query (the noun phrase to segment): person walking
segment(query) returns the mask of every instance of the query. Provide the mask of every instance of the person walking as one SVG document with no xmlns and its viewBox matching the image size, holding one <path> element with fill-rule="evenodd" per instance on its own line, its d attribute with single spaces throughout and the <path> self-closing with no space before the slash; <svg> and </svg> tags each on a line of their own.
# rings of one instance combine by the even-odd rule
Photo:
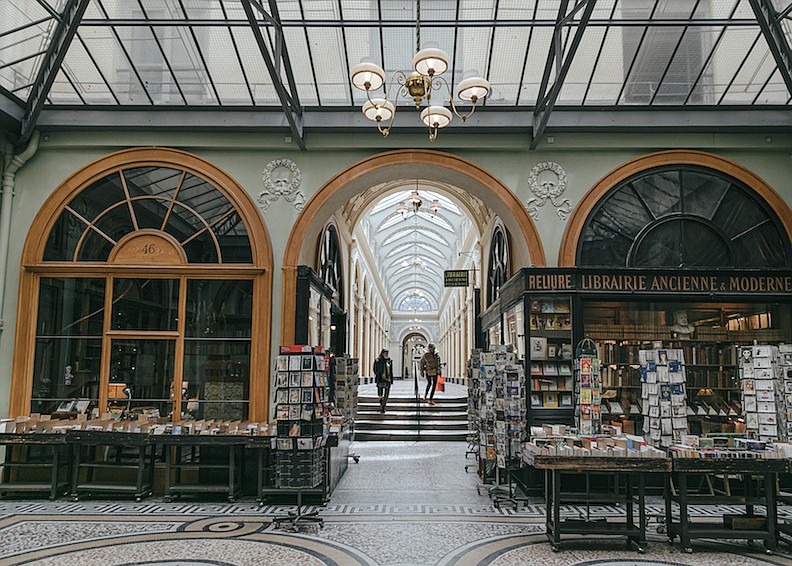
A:
<svg viewBox="0 0 792 566">
<path fill-rule="evenodd" d="M 373 369 L 376 380 L 378 395 L 381 408 L 380 412 L 385 414 L 385 407 L 388 400 L 390 388 L 393 381 L 393 374 L 392 361 L 388 356 L 389 353 L 387 349 L 383 349 L 378 358 L 374 361 Z"/>
<path fill-rule="evenodd" d="M 436 353 L 434 344 L 429 344 L 426 352 L 421 359 L 420 365 L 421 373 L 427 380 L 427 388 L 423 400 L 431 405 L 435 404 L 433 399 L 435 392 L 437 381 L 441 366 L 440 361 L 440 356 Z"/>
</svg>

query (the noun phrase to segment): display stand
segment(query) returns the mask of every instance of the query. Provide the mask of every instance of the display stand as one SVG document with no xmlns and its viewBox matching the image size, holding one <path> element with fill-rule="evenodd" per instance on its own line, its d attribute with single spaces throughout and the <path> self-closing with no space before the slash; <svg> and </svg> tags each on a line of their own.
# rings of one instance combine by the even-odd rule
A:
<svg viewBox="0 0 792 566">
<path fill-rule="evenodd" d="M 780 459 L 684 458 L 673 458 L 673 473 L 667 479 L 665 489 L 666 525 L 669 541 L 679 536 L 681 545 L 686 552 L 693 552 L 690 540 L 700 538 L 726 540 L 745 539 L 750 541 L 763 540 L 768 554 L 777 547 L 777 508 L 776 489 L 778 474 L 788 471 L 788 461 Z M 732 474 L 740 478 L 744 488 L 740 494 L 697 495 L 688 492 L 689 474 Z M 745 505 L 746 514 L 738 516 L 724 515 L 722 522 L 694 523 L 689 519 L 688 505 Z M 672 501 L 679 505 L 679 521 L 675 522 L 672 513 Z M 763 517 L 754 515 L 755 506 L 764 506 L 767 514 Z M 672 488 L 671 480 L 676 488 L 676 494 Z M 741 521 L 745 528 L 737 528 Z M 731 519 L 732 529 L 727 525 Z M 761 481 L 756 481 L 755 477 L 760 477 Z"/>
<path fill-rule="evenodd" d="M 137 503 L 152 492 L 155 450 L 149 434 L 95 431 L 70 431 L 65 434 L 68 443 L 73 445 L 72 455 L 71 497 L 76 502 L 82 494 L 108 493 L 113 494 L 132 495 Z M 128 470 L 134 474 L 134 481 L 119 481 L 122 470 Z M 112 471 L 113 481 L 95 477 L 100 470 Z M 106 457 L 102 457 L 101 453 L 106 451 Z M 86 479 L 81 478 L 84 472 Z"/>
<path fill-rule="evenodd" d="M 152 438 L 153 443 L 164 446 L 165 460 L 165 502 L 170 502 L 172 498 L 187 494 L 219 493 L 226 495 L 229 502 L 234 502 L 241 493 L 242 479 L 242 466 L 241 449 L 246 443 L 249 437 L 238 435 L 159 435 Z M 200 473 L 207 470 L 227 471 L 227 481 L 220 483 L 210 483 L 204 478 L 199 478 L 197 483 L 182 481 L 183 469 L 195 469 Z M 204 449 L 221 450 L 226 452 L 225 463 L 208 462 L 204 455 Z"/>
<path fill-rule="evenodd" d="M 318 516 L 318 511 L 312 511 L 305 513 L 302 512 L 302 499 L 303 489 L 296 489 L 297 499 L 296 512 L 288 512 L 288 515 L 284 516 L 274 517 L 273 522 L 277 528 L 287 527 L 294 532 L 298 531 L 300 526 L 316 524 L 322 529 L 324 525 L 323 519 Z"/>
<path fill-rule="evenodd" d="M 545 470 L 546 533 L 554 551 L 559 552 L 562 534 L 610 536 L 624 536 L 641 554 L 646 550 L 646 535 L 645 479 L 647 474 L 654 473 L 666 474 L 671 471 L 671 460 L 667 458 L 624 458 L 557 456 L 545 456 L 539 455 L 534 457 L 533 467 Z M 581 492 L 577 481 L 573 487 L 562 481 L 563 475 L 582 475 L 601 475 L 615 481 L 613 491 Z M 600 505 L 619 503 L 625 505 L 625 518 L 623 522 L 598 520 L 591 520 L 588 511 L 589 505 Z M 586 504 L 588 517 L 584 520 L 561 518 L 561 506 L 568 504 Z"/>
<path fill-rule="evenodd" d="M 68 447 L 65 434 L 51 434 L 1 433 L 0 438 L 0 445 L 6 445 L 5 460 L 0 463 L 2 470 L 2 480 L 0 484 L 0 496 L 5 497 L 9 492 L 28 493 L 48 493 L 50 499 L 54 499 L 68 488 Z M 24 471 L 35 469 L 44 470 L 49 469 L 49 482 L 27 480 L 21 481 L 23 477 L 30 477 Z M 37 458 L 31 453 L 34 448 L 40 448 L 46 453 L 41 457 Z M 61 479 L 62 468 L 65 472 Z"/>
</svg>

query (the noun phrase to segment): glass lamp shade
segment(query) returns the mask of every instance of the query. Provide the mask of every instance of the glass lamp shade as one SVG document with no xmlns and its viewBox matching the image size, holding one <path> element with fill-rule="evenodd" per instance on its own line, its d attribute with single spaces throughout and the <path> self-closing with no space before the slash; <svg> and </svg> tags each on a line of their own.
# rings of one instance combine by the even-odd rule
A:
<svg viewBox="0 0 792 566">
<path fill-rule="evenodd" d="M 414 56 L 413 62 L 413 66 L 416 72 L 426 76 L 432 76 L 441 74 L 447 70 L 449 65 L 449 57 L 445 52 L 433 44 L 428 44 Z"/>
<path fill-rule="evenodd" d="M 377 65 L 371 62 L 364 61 L 353 67 L 350 72 L 350 80 L 353 86 L 361 90 L 374 90 L 378 89 L 384 84 L 386 76 L 383 69 Z"/>
<path fill-rule="evenodd" d="M 409 211 L 409 210 L 406 204 L 402 201 L 396 208 L 396 212 L 401 214 L 403 215 Z"/>
<path fill-rule="evenodd" d="M 410 195 L 408 199 L 410 203 L 414 205 L 418 204 L 418 205 L 422 204 L 422 200 L 417 190 L 413 190 Z"/>
<path fill-rule="evenodd" d="M 433 213 L 437 213 L 440 209 L 441 211 L 441 205 L 438 199 L 434 199 L 430 205 L 430 209 Z"/>
<path fill-rule="evenodd" d="M 452 118 L 451 112 L 446 108 L 442 106 L 430 106 L 422 111 L 421 116 L 422 123 L 431 128 L 442 128 L 448 125 Z"/>
<path fill-rule="evenodd" d="M 395 109 L 392 103 L 382 98 L 376 98 L 371 100 L 367 100 L 362 107 L 363 114 L 370 120 L 375 121 L 385 121 L 390 120 L 394 113 Z"/>
<path fill-rule="evenodd" d="M 474 103 L 486 97 L 490 92 L 490 84 L 486 79 L 479 77 L 470 77 L 461 81 L 456 88 L 456 96 L 461 100 Z"/>
</svg>

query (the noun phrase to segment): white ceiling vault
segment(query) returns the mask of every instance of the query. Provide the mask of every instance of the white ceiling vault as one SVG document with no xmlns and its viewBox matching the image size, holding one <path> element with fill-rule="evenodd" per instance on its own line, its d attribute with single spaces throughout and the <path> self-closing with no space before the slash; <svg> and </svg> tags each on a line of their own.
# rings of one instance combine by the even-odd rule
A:
<svg viewBox="0 0 792 566">
<path fill-rule="evenodd" d="M 466 245 L 470 246 L 468 237 L 472 230 L 478 238 L 491 213 L 483 203 L 460 189 L 433 181 L 418 179 L 402 179 L 371 188 L 350 201 L 343 209 L 342 214 L 351 230 L 359 222 L 365 236 L 363 245 L 368 247 L 375 264 L 373 268 L 387 294 L 387 299 L 394 314 L 437 314 L 442 302 L 444 271 L 455 267 Z M 408 201 L 411 192 L 417 190 L 423 203 L 416 213 Z M 397 206 L 404 201 L 410 210 L 403 214 L 397 211 Z M 440 204 L 440 210 L 433 214 L 429 206 L 436 199 Z"/>
</svg>

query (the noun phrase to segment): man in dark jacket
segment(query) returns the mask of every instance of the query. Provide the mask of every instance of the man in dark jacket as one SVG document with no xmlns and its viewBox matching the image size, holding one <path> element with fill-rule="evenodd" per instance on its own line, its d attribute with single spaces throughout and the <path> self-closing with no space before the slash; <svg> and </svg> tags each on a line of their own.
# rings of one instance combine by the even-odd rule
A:
<svg viewBox="0 0 792 566">
<path fill-rule="evenodd" d="M 378 358 L 374 361 L 373 369 L 376 380 L 377 388 L 381 409 L 381 413 L 385 413 L 385 407 L 388 400 L 390 388 L 393 381 L 393 376 L 392 361 L 388 356 L 388 349 L 383 349 Z"/>
<path fill-rule="evenodd" d="M 428 344 L 427 351 L 421 359 L 420 363 L 421 373 L 427 380 L 427 388 L 423 400 L 427 402 L 431 405 L 435 404 L 433 399 L 435 392 L 438 377 L 440 374 L 441 367 L 439 354 L 436 353 L 434 344 Z"/>
</svg>

